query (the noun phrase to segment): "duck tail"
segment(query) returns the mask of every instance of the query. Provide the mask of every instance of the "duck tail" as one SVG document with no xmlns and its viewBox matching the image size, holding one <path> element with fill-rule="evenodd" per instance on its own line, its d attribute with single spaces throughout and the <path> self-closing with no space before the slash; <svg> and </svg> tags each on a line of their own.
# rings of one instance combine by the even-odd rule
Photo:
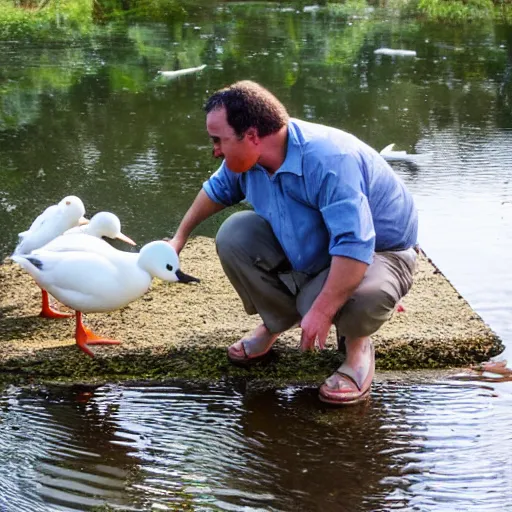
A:
<svg viewBox="0 0 512 512">
<path fill-rule="evenodd" d="M 10 258 L 17 263 L 28 272 L 33 275 L 34 273 L 34 266 L 38 270 L 43 270 L 43 264 L 41 260 L 34 256 L 28 256 L 13 254 Z"/>
</svg>

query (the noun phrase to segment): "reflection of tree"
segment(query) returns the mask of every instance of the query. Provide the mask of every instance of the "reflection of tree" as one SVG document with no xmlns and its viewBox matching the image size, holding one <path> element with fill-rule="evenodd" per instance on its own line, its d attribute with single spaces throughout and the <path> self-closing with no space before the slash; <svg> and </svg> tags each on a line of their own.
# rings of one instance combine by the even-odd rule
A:
<svg viewBox="0 0 512 512">
<path fill-rule="evenodd" d="M 3 134 L 4 149 L 24 148 L 16 157 L 15 168 L 25 170 L 23 175 L 15 173 L 0 177 L 6 194 L 24 199 L 16 211 L 17 226 L 7 221 L 9 243 L 12 249 L 16 232 L 25 228 L 42 208 L 41 196 L 55 201 L 70 192 L 82 196 L 91 214 L 98 209 L 114 209 L 127 225 L 126 230 L 134 235 L 143 233 L 143 241 L 163 235 L 162 226 L 175 226 L 206 176 L 218 163 L 211 161 L 201 108 L 206 90 L 213 90 L 229 81 L 248 76 L 274 62 L 267 72 L 270 82 L 287 85 L 294 82 L 300 67 L 302 43 L 301 20 L 289 13 L 264 13 L 259 6 L 235 20 L 224 11 L 220 11 L 217 19 L 202 18 L 187 24 L 176 22 L 165 25 L 121 27 L 114 32 L 93 34 L 79 48 L 34 52 L 28 69 L 20 65 L 27 94 L 17 101 L 18 112 L 11 115 L 10 129 Z M 170 83 L 154 80 L 157 69 L 196 65 L 206 61 L 212 72 L 198 76 L 183 77 Z M 214 70 L 217 63 L 224 69 L 224 76 L 219 83 Z M 161 220 L 153 227 L 148 202 Z M 275 61 L 272 56 L 278 49 L 281 57 Z M 25 129 L 19 131 L 19 120 L 24 120 Z M 9 97 L 10 91 L 6 89 L 3 97 Z M 29 105 L 31 115 L 26 122 Z M 260 23 L 268 17 L 269 24 Z"/>
<path fill-rule="evenodd" d="M 510 121 L 512 110 L 512 31 L 509 30 L 508 26 L 499 26 L 496 30 L 496 39 L 498 40 L 505 41 L 506 51 L 506 60 L 505 65 L 499 85 L 496 112 L 498 125 L 506 128 L 510 128 Z"/>
<path fill-rule="evenodd" d="M 407 26 L 399 25 L 395 28 L 375 24 L 359 61 L 360 73 L 351 76 L 345 96 L 342 125 L 379 149 L 391 142 L 397 142 L 401 149 L 411 150 L 424 132 L 430 128 L 432 119 L 438 129 L 456 124 L 463 126 L 476 126 L 485 129 L 494 125 L 496 91 L 494 81 L 502 66 L 502 57 L 496 49 L 497 44 L 488 26 L 473 27 L 470 33 L 466 27 L 448 28 L 426 23 Z M 396 47 L 417 50 L 418 59 L 396 58 L 373 55 L 373 49 L 380 46 Z"/>
<path fill-rule="evenodd" d="M 507 123 L 507 56 L 494 48 L 505 36 L 484 26 L 469 29 L 412 23 L 389 24 L 363 19 L 350 23 L 328 10 L 310 14 L 282 8 L 279 4 L 224 4 L 219 10 L 213 4 L 184 18 L 165 19 L 163 23 L 120 23 L 99 26 L 67 45 L 20 47 L 20 52 L 0 54 L 0 182 L 0 223 L 6 227 L 0 243 L 2 256 L 13 249 L 17 232 L 25 229 L 42 208 L 72 192 L 82 196 L 90 214 L 100 209 L 110 209 L 120 215 L 127 232 L 140 243 L 163 236 L 174 229 L 203 181 L 218 164 L 211 160 L 201 107 L 209 92 L 241 78 L 257 79 L 277 94 L 295 116 L 342 127 L 379 149 L 392 142 L 409 152 L 430 127 L 442 128 L 453 125 L 486 127 L 495 125 L 495 115 Z M 206 63 L 206 71 L 168 82 L 157 78 L 157 70 L 195 66 Z M 419 59 L 393 59 L 372 53 L 377 46 L 413 47 L 418 53 Z M 497 99 L 504 108 L 497 114 L 495 83 L 506 81 Z M 216 223 L 209 223 L 203 232 L 213 234 Z"/>
</svg>

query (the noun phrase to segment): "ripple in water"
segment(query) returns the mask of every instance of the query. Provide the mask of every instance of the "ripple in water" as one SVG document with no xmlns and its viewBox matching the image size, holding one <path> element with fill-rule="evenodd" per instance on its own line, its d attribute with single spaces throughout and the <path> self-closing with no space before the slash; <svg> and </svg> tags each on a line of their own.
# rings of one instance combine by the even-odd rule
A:
<svg viewBox="0 0 512 512">
<path fill-rule="evenodd" d="M 350 510 L 503 510 L 512 504 L 512 466 L 509 456 L 512 440 L 510 420 L 505 413 L 512 403 L 512 393 L 497 393 L 494 387 L 476 382 L 397 382 L 387 380 L 377 383 L 369 405 L 341 410 L 325 408 L 317 401 L 316 388 L 293 388 L 261 392 L 223 388 L 141 387 L 102 387 L 95 390 L 53 389 L 43 392 L 25 392 L 12 387 L 0 396 L 1 419 L 0 424 L 0 511 L 84 511 L 105 503 L 123 510 L 273 511 L 294 509 L 331 511 Z"/>
</svg>

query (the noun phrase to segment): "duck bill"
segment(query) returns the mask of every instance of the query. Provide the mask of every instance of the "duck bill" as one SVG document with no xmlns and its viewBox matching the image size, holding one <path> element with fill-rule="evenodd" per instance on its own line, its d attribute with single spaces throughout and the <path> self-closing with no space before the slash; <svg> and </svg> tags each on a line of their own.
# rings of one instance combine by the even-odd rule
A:
<svg viewBox="0 0 512 512">
<path fill-rule="evenodd" d="M 133 246 L 134 246 L 138 245 L 130 238 L 122 233 L 120 233 L 116 238 Z"/>
<path fill-rule="evenodd" d="M 89 224 L 90 220 L 84 217 L 81 217 L 78 222 L 78 225 L 81 226 Z"/>
<path fill-rule="evenodd" d="M 182 272 L 182 271 L 178 269 L 175 273 L 177 277 L 179 282 L 181 283 L 200 282 L 200 279 L 194 277 L 186 274 Z"/>
</svg>

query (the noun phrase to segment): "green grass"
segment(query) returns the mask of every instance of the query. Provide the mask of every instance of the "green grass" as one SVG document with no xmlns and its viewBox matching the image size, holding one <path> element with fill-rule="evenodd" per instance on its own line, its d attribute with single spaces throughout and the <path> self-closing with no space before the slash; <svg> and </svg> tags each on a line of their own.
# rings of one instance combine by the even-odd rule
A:
<svg viewBox="0 0 512 512">
<path fill-rule="evenodd" d="M 87 33 L 93 25 L 93 0 L 51 0 L 41 8 L 27 8 L 18 6 L 11 0 L 0 0 L 0 39 L 30 39 L 36 36 L 41 39 L 57 40 L 75 33 Z"/>
<path fill-rule="evenodd" d="M 420 0 L 418 4 L 418 11 L 432 20 L 458 22 L 488 19 L 492 19 L 495 14 L 495 6 L 491 0 Z"/>
</svg>

